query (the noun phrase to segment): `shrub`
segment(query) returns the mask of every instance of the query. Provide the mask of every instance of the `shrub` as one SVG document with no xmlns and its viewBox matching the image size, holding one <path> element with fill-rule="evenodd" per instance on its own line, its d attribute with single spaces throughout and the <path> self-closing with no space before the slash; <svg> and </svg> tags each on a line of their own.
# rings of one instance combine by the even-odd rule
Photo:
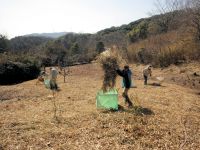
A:
<svg viewBox="0 0 200 150">
<path fill-rule="evenodd" d="M 29 80 L 36 78 L 39 74 L 40 73 L 40 69 L 37 65 L 29 63 L 27 64 L 22 63 L 18 62 L 14 62 L 8 61 L 9 62 L 5 62 L 1 64 L 0 65 L 0 84 L 4 85 L 20 83 L 21 82 Z"/>
</svg>

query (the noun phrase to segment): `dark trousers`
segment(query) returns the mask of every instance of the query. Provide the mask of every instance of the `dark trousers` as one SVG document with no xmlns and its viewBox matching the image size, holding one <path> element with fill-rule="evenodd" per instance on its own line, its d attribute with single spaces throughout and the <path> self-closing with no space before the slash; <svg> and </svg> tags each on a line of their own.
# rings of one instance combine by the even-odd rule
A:
<svg viewBox="0 0 200 150">
<path fill-rule="evenodd" d="M 125 104 L 128 104 L 128 107 L 132 107 L 133 105 L 129 97 L 128 98 L 128 94 L 129 88 L 125 88 L 122 95 L 125 99 Z"/>
<path fill-rule="evenodd" d="M 147 82 L 148 78 L 145 74 L 144 76 L 144 85 L 147 85 Z"/>
<path fill-rule="evenodd" d="M 50 89 L 53 90 L 57 90 L 58 88 L 57 84 L 55 80 L 50 80 Z"/>
</svg>

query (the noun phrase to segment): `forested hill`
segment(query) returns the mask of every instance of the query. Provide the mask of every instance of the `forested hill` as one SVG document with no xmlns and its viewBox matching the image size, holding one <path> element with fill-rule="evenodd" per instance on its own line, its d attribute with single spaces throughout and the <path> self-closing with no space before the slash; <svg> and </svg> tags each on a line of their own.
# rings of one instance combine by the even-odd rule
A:
<svg viewBox="0 0 200 150">
<path fill-rule="evenodd" d="M 41 37 L 17 37 L 6 42 L 9 48 L 4 48 L 11 50 L 24 51 L 28 49 L 29 51 L 36 50 L 34 54 L 36 59 L 46 62 L 50 65 L 57 64 L 60 62 L 64 62 L 68 64 L 79 62 L 90 62 L 99 53 L 105 50 L 105 48 L 116 44 L 120 51 L 121 52 L 127 54 L 127 57 L 130 62 L 137 62 L 146 64 L 151 63 L 156 66 L 161 66 L 161 67 L 188 61 L 189 60 L 199 60 L 200 56 L 199 48 L 200 35 L 200 31 L 198 28 L 200 24 L 200 16 L 196 15 L 197 10 L 193 11 L 187 11 L 183 9 L 183 10 L 169 12 L 163 14 L 141 19 L 119 27 L 113 27 L 102 30 L 94 34 L 67 33 L 67 34 L 56 39 Z M 199 21 L 196 25 L 196 21 Z"/>
<path fill-rule="evenodd" d="M 67 62 L 83 62 L 92 60 L 97 54 L 103 51 L 107 47 L 112 47 L 112 45 L 116 45 L 119 48 L 120 52 L 127 54 L 129 61 L 142 63 L 146 64 L 151 63 L 156 66 L 167 66 L 171 64 L 176 64 L 190 60 L 198 60 L 199 56 L 198 43 L 196 39 L 196 28 L 191 22 L 190 18 L 192 18 L 191 14 L 185 11 L 181 10 L 182 11 L 175 11 L 168 13 L 147 18 L 145 18 L 132 22 L 127 25 L 123 25 L 119 27 L 113 27 L 105 29 L 100 31 L 95 34 L 76 34 L 74 33 L 68 34 L 53 41 L 49 42 L 43 47 L 43 51 L 45 51 L 47 57 L 53 59 L 53 63 L 58 63 L 60 59 L 66 57 Z"/>
<path fill-rule="evenodd" d="M 126 25 L 125 24 L 121 26 L 117 27 L 112 26 L 114 27 L 107 28 L 97 32 L 96 34 L 73 33 L 69 32 L 51 33 L 44 33 L 38 34 L 40 33 L 30 34 L 13 38 L 10 41 L 10 49 L 13 50 L 19 50 L 17 51 L 24 50 L 34 48 L 37 46 L 40 46 L 48 41 L 51 41 L 55 43 L 59 43 L 63 45 L 67 49 L 71 47 L 74 43 L 78 44 L 80 49 L 95 49 L 98 42 L 103 42 L 104 46 L 109 47 L 113 45 L 117 45 L 121 47 L 126 47 L 128 42 L 129 44 L 135 40 L 143 39 L 145 38 L 154 32 L 154 34 L 158 34 L 161 33 L 166 30 L 164 25 L 159 27 L 156 24 L 161 16 L 159 14 L 158 16 L 154 16 L 149 18 L 145 18 L 134 21 Z M 151 28 L 157 28 L 156 31 L 149 31 L 153 29 Z M 48 46 L 48 42 L 46 46 Z"/>
<path fill-rule="evenodd" d="M 43 44 L 48 41 L 51 40 L 52 40 L 52 38 L 32 36 L 20 36 L 18 37 L 12 38 L 9 43 L 9 49 L 12 51 L 25 51 L 32 50 L 36 48 L 42 44 Z"/>
</svg>

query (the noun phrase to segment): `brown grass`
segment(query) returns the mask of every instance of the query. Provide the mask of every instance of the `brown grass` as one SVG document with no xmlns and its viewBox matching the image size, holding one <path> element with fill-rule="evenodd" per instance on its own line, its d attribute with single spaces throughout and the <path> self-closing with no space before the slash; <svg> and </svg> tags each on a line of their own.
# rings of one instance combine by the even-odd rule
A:
<svg viewBox="0 0 200 150">
<path fill-rule="evenodd" d="M 178 64 L 179 62 L 186 61 L 196 60 L 199 61 L 200 52 L 199 50 L 199 46 L 198 42 L 195 42 L 191 33 L 189 35 L 188 32 L 182 32 L 172 31 L 167 33 L 156 35 L 151 36 L 144 40 L 139 41 L 129 45 L 128 47 L 128 51 L 127 51 L 129 58 L 130 61 L 148 64 L 149 63 L 153 64 L 157 66 L 166 67 L 170 65 L 171 64 Z M 141 50 L 141 49 L 147 50 L 143 53 L 144 61 L 145 62 L 141 62 L 141 59 L 138 54 Z"/>
<path fill-rule="evenodd" d="M 47 97 L 52 93 L 42 85 L 35 85 L 35 80 L 16 85 L 8 86 L 0 86 L 0 89 L 12 93 L 13 89 L 18 96 L 20 92 L 24 92 L 20 100 L 13 96 L 5 100 L 0 103 L 0 147 L 5 150 L 9 149 L 13 150 L 17 149 L 24 150 L 30 149 L 34 150 L 63 149 L 83 149 L 87 150 L 94 149 L 133 149 L 137 150 L 146 149 L 200 149 L 200 97 L 193 90 L 175 84 L 163 83 L 163 87 L 143 86 L 143 81 L 139 80 L 141 76 L 141 68 L 144 66 L 130 66 L 134 73 L 134 81 L 137 85 L 137 88 L 131 89 L 130 92 L 131 97 L 137 101 L 135 104 L 138 108 L 139 116 L 134 109 L 127 109 L 117 112 L 100 112 L 96 110 L 95 103 L 96 92 L 101 88 L 103 73 L 100 66 L 96 64 L 90 65 L 76 66 L 70 68 L 72 72 L 66 79 L 66 83 L 63 83 L 63 77 L 59 75 L 58 84 L 62 90 L 57 93 L 55 100 L 58 108 L 60 123 L 52 123 L 53 109 L 52 99 Z M 121 78 L 117 78 L 116 86 L 119 90 L 119 104 L 123 106 L 123 99 L 121 95 L 122 91 L 120 83 Z M 163 73 L 167 70 L 161 71 L 157 68 L 153 73 Z M 145 109 L 152 113 L 145 113 Z"/>
</svg>

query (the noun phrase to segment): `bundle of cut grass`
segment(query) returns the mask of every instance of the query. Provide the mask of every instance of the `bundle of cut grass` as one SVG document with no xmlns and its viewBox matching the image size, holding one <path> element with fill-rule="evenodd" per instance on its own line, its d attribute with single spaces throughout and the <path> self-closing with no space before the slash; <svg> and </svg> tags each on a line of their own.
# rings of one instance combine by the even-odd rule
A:
<svg viewBox="0 0 200 150">
<path fill-rule="evenodd" d="M 108 91 L 113 88 L 114 88 L 114 87 L 116 83 L 116 76 L 117 78 L 116 68 L 119 68 L 118 62 L 116 57 L 110 56 L 108 57 L 106 57 L 102 58 L 100 62 L 102 66 L 102 68 L 104 72 L 104 77 L 103 82 L 102 89 L 104 92 Z"/>
</svg>

